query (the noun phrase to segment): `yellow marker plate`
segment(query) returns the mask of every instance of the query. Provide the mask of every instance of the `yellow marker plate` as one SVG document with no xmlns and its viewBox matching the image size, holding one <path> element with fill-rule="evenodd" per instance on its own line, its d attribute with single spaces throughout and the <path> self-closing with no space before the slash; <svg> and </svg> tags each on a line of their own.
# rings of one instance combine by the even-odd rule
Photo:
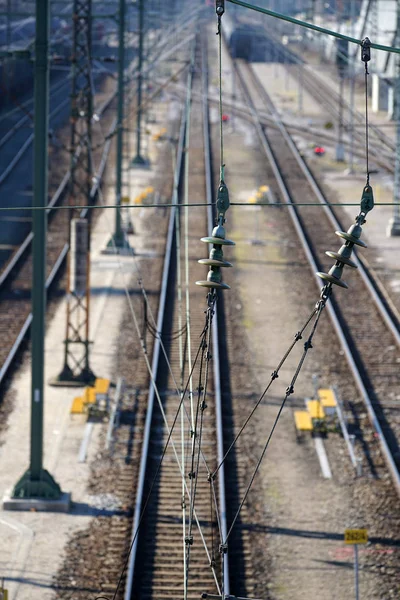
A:
<svg viewBox="0 0 400 600">
<path fill-rule="evenodd" d="M 318 394 L 319 400 L 320 400 L 323 407 L 328 408 L 335 408 L 337 404 L 333 390 L 329 388 L 320 389 L 318 390 Z"/>
<path fill-rule="evenodd" d="M 368 541 L 368 534 L 367 529 L 346 529 L 344 533 L 344 540 L 346 544 L 366 544 Z"/>
<path fill-rule="evenodd" d="M 129 196 L 123 196 L 121 199 L 121 204 L 128 204 L 130 203 L 130 199 Z"/>
</svg>

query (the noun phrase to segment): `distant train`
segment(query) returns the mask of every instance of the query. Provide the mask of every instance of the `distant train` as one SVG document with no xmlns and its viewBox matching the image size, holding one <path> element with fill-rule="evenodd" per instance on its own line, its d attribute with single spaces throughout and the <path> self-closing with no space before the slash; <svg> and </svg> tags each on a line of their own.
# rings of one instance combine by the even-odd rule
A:
<svg viewBox="0 0 400 600">
<path fill-rule="evenodd" d="M 33 88 L 33 65 L 31 60 L 19 58 L 6 58 L 0 60 L 0 109 L 12 104 L 29 90 Z M 52 17 L 50 24 L 51 43 L 50 48 L 50 58 L 58 65 L 69 65 L 72 52 L 72 29 L 70 16 L 66 15 L 65 18 Z M 35 17 L 30 17 L 21 20 L 13 21 L 9 25 L 5 24 L 0 25 L 0 50 L 6 50 L 9 43 L 11 49 L 24 49 L 33 44 L 35 36 Z M 100 23 L 96 23 L 93 29 L 92 37 L 93 45 L 101 43 L 104 36 L 104 26 Z"/>
<path fill-rule="evenodd" d="M 33 88 L 33 65 L 31 60 L 20 58 L 5 58 L 0 61 L 0 109 L 12 104 L 29 90 Z M 9 44 L 11 50 L 21 50 L 33 45 L 35 34 L 35 18 L 31 17 L 20 20 L 11 21 L 10 25 L 4 24 L 0 25 L 0 46 L 1 50 L 6 50 Z M 54 47 L 51 48 L 51 53 L 61 54 L 67 59 L 71 53 L 70 45 L 65 34 L 67 31 L 67 24 L 65 20 L 58 18 L 52 18 L 50 31 L 54 42 Z"/>
<path fill-rule="evenodd" d="M 268 50 L 269 44 L 265 34 L 264 28 L 253 21 L 242 18 L 232 17 L 226 12 L 222 20 L 222 32 L 233 56 L 237 58 L 242 58 L 252 62 L 264 62 L 268 60 Z"/>
<path fill-rule="evenodd" d="M 295 60 L 293 52 L 286 49 L 285 54 L 280 50 L 280 43 L 276 44 L 276 35 L 271 37 L 271 33 L 266 24 L 260 24 L 254 21 L 254 18 L 243 15 L 238 16 L 225 13 L 222 22 L 222 30 L 225 40 L 228 45 L 232 55 L 237 58 L 242 58 L 250 62 L 291 62 Z M 289 42 L 289 36 L 284 36 L 284 44 Z M 296 36 L 296 42 L 298 42 L 298 36 Z M 281 38 L 280 33 L 277 38 Z M 290 38 L 290 42 L 295 41 Z"/>
</svg>

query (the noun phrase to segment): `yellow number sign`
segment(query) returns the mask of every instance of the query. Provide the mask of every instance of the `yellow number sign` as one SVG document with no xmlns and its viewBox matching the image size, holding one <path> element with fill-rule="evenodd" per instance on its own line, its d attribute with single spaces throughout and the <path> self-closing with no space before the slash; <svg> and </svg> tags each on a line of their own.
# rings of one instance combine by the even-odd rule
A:
<svg viewBox="0 0 400 600">
<path fill-rule="evenodd" d="M 344 533 L 344 540 L 346 544 L 366 544 L 368 541 L 368 534 L 367 529 L 346 529 Z"/>
<path fill-rule="evenodd" d="M 2 588 L 0 588 L 0 600 L 8 600 L 8 591 L 6 589 Z"/>
</svg>

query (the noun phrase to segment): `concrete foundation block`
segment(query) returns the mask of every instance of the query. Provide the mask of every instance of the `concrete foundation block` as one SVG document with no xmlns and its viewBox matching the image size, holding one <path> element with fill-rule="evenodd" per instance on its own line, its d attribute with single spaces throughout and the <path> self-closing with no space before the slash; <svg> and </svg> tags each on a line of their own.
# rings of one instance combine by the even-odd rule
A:
<svg viewBox="0 0 400 600">
<path fill-rule="evenodd" d="M 63 493 L 60 499 L 56 500 L 46 499 L 36 499 L 38 498 L 31 499 L 27 498 L 23 499 L 19 499 L 12 498 L 10 494 L 6 494 L 3 499 L 3 510 L 14 511 L 26 511 L 49 512 L 61 512 L 65 513 L 69 512 L 71 504 L 71 493 Z"/>
</svg>

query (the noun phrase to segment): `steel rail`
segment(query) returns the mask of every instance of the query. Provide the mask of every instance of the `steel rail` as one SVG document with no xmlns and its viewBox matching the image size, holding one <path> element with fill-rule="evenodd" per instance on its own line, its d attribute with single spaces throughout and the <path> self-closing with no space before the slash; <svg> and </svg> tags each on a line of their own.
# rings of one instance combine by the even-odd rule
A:
<svg viewBox="0 0 400 600">
<path fill-rule="evenodd" d="M 344 229 L 338 220 L 306 163 L 297 148 L 281 119 L 266 91 L 253 70 L 249 68 L 252 79 L 258 90 L 268 104 L 277 125 L 292 153 L 319 202 L 323 205 L 324 211 L 335 229 Z M 364 283 L 372 297 L 378 311 L 394 338 L 400 348 L 400 324 L 395 322 L 385 306 L 371 281 L 371 280 L 364 265 L 357 256 L 357 249 L 354 252 L 354 259 Z"/>
<path fill-rule="evenodd" d="M 287 121 L 283 121 L 288 130 L 295 134 L 308 138 L 313 139 L 323 140 L 327 143 L 335 144 L 337 140 L 334 136 L 321 129 L 316 129 L 309 127 L 305 130 L 304 127 L 293 122 Z M 245 106 L 237 102 L 225 99 L 224 100 L 224 107 L 231 109 L 234 114 L 253 123 L 254 120 L 251 111 Z M 279 127 L 271 116 L 260 110 L 259 112 L 261 124 L 275 129 Z M 354 150 L 354 155 L 365 159 L 365 140 L 364 144 L 358 143 Z M 184 90 L 180 84 L 175 83 L 173 87 L 176 94 L 181 100 L 184 95 Z M 209 103 L 217 105 L 220 100 L 215 96 L 209 93 Z M 381 166 L 387 169 L 387 163 L 376 159 L 375 162 Z M 342 144 L 346 147 L 349 146 L 351 142 L 345 139 Z M 195 93 L 193 97 L 198 96 Z M 160 82 L 160 79 L 155 80 Z M 382 153 L 380 158 L 383 158 Z"/>
<path fill-rule="evenodd" d="M 10 174 L 13 169 L 25 153 L 32 143 L 34 138 L 33 132 L 24 143 L 19 150 L 15 155 L 12 160 L 6 168 L 0 175 L 0 185 L 5 181 Z M 49 115 L 50 119 L 55 116 L 64 108 L 64 106 L 70 102 L 69 98 L 67 98 L 59 104 Z M 116 93 L 113 93 L 104 103 L 98 113 L 95 112 L 96 115 L 104 111 L 104 106 L 108 106 L 112 99 L 115 97 Z"/>
<path fill-rule="evenodd" d="M 220 369 L 219 344 L 218 321 L 218 301 L 217 308 L 214 315 L 212 325 L 212 348 L 215 400 L 217 439 L 217 452 L 218 464 L 222 465 L 219 471 L 218 489 L 219 499 L 220 524 L 222 541 L 226 539 L 228 530 L 227 525 L 225 481 L 225 466 L 223 460 L 224 454 L 223 431 L 222 403 Z M 212 230 L 215 222 L 213 211 L 213 185 L 211 167 L 211 150 L 208 97 L 208 74 L 207 47 L 205 37 L 204 37 L 201 44 L 202 58 L 202 95 L 203 129 L 206 181 L 206 192 L 208 227 L 208 235 L 212 236 Z M 229 557 L 227 552 L 223 556 L 223 568 L 224 594 L 229 595 L 230 591 L 229 564 Z"/>
<path fill-rule="evenodd" d="M 28 137 L 15 155 L 11 161 L 0 175 L 0 185 L 4 182 L 10 174 L 13 169 L 20 160 L 30 146 L 33 142 L 34 138 L 34 134 L 32 133 Z M 69 102 L 69 98 L 67 98 L 62 102 L 50 113 L 49 117 L 53 117 L 61 111 Z"/>
<path fill-rule="evenodd" d="M 378 419 L 373 405 L 353 356 L 339 319 L 331 302 L 328 302 L 326 307 L 353 376 L 357 386 L 367 408 L 371 423 L 377 434 L 386 463 L 391 474 L 398 494 L 400 495 L 400 475 L 385 436 Z M 321 287 L 321 281 L 317 274 L 318 268 L 317 264 L 302 227 L 293 202 L 282 178 L 279 172 L 279 168 L 276 162 L 262 126 L 259 121 L 258 114 L 245 81 L 240 71 L 234 62 L 234 67 L 241 83 L 243 91 L 248 103 L 252 110 L 257 131 L 261 142 L 274 173 L 278 173 L 277 182 L 285 202 L 290 208 L 289 213 L 304 250 L 305 254 L 313 272 L 314 280 L 319 290 Z"/>
<path fill-rule="evenodd" d="M 150 385 L 144 430 L 140 466 L 134 511 L 134 520 L 132 530 L 132 546 L 129 558 L 125 588 L 124 600 L 131 600 L 132 588 L 135 572 L 139 537 L 138 532 L 141 519 L 148 458 L 150 442 L 151 426 L 155 402 L 155 385 Z M 170 213 L 165 254 L 158 311 L 156 330 L 161 332 L 163 328 L 169 272 L 175 231 L 175 207 Z M 176 188 L 182 171 L 186 122 L 183 113 L 181 124 L 177 154 L 174 182 Z M 161 348 L 161 336 L 156 336 L 154 343 L 151 371 L 153 380 L 156 381 Z"/>
<path fill-rule="evenodd" d="M 33 316 L 30 312 L 23 325 L 0 370 L 0 386 L 7 374 L 19 349 L 29 330 Z M 24 255 L 33 239 L 32 231 L 25 239 L 4 272 L 0 275 L 0 287 L 3 286 L 13 270 Z M 108 139 L 104 147 L 98 171 L 90 194 L 92 199 L 96 198 L 103 177 L 111 145 L 111 139 Z M 60 270 L 69 250 L 69 245 L 65 244 L 53 266 L 51 271 L 46 281 L 46 290 L 49 290 L 56 276 Z M 65 190 L 70 177 L 69 170 L 64 177 L 60 185 L 49 204 L 47 211 L 49 214 L 59 200 Z M 102 112 L 108 107 L 115 94 L 102 105 Z M 88 210 L 86 207 L 81 213 L 81 217 L 85 216 Z M 111 129 L 116 125 L 114 120 Z"/>
<path fill-rule="evenodd" d="M 0 288 L 3 286 L 11 274 L 12 270 L 16 267 L 18 263 L 23 257 L 33 239 L 33 233 L 30 232 L 20 246 L 0 275 Z M 70 178 L 70 170 L 68 170 L 64 176 L 60 184 L 49 203 L 46 210 L 49 215 L 52 212 L 53 208 L 57 205 L 66 189 Z M 94 190 L 98 190 L 97 179 L 102 177 L 108 156 L 110 145 L 110 139 L 107 139 L 103 150 L 102 157 L 98 171 L 96 174 L 96 180 L 92 188 L 91 194 L 91 198 L 95 197 Z M 97 114 L 101 116 L 115 97 L 117 93 L 113 93 L 101 106 Z M 110 132 L 115 131 L 116 119 L 110 128 Z M 77 156 L 79 153 L 81 148 L 77 148 Z M 83 217 L 86 213 L 84 209 L 84 214 L 80 215 Z"/>
<path fill-rule="evenodd" d="M 0 148 L 20 129 L 22 128 L 24 124 L 32 118 L 30 114 L 26 114 L 20 119 L 15 124 L 11 125 L 7 132 L 0 140 Z M 54 95 L 62 91 L 64 86 L 68 85 L 68 78 L 64 78 L 61 82 L 57 82 L 50 91 L 54 100 Z M 14 111 L 21 110 L 18 106 Z"/>
<path fill-rule="evenodd" d="M 266 33 L 279 47 L 279 51 L 285 56 L 289 57 L 293 63 L 303 69 L 303 76 L 305 87 L 309 87 L 309 91 L 322 99 L 325 104 L 330 106 L 332 114 L 337 118 L 338 116 L 337 102 L 339 98 L 338 92 L 310 70 L 311 66 L 282 44 L 278 36 L 265 28 Z M 370 123 L 370 130 L 384 147 L 392 152 L 395 150 L 395 143 L 390 137 L 380 130 L 379 126 Z M 359 123 L 364 124 L 365 120 L 365 116 L 355 108 L 351 109 L 354 117 Z M 389 170 L 388 167 L 379 161 L 379 151 L 371 147 L 370 151 L 376 158 L 381 166 Z M 342 102 L 347 111 L 351 110 L 350 103 L 343 97 Z M 365 141 L 361 132 L 355 131 L 353 132 L 365 145 Z M 284 68 L 293 76 L 289 68 L 291 64 L 283 63 Z M 297 78 L 298 72 L 296 71 L 295 77 Z M 337 97 L 335 102 L 333 95 Z M 393 168 L 389 171 L 393 172 Z"/>
</svg>

